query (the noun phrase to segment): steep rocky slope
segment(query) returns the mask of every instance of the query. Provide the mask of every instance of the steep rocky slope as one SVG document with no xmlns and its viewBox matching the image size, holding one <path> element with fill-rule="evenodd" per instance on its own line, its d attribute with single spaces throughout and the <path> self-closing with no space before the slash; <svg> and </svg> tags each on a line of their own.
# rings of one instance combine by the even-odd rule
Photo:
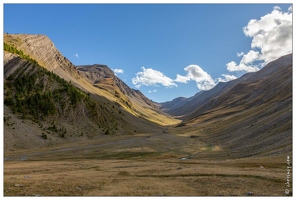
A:
<svg viewBox="0 0 296 200">
<path fill-rule="evenodd" d="M 107 98 L 109 101 L 116 102 L 128 112 L 129 112 L 137 117 L 141 117 L 159 124 L 165 125 L 174 124 L 179 121 L 163 113 L 149 100 L 141 95 L 137 95 L 122 82 L 118 78 L 111 80 L 114 76 L 114 73 L 110 69 L 104 68 L 105 73 L 110 75 L 110 79 L 98 78 L 102 74 L 98 73 L 96 76 L 97 81 L 102 80 L 106 80 L 105 84 L 101 82 L 101 85 L 95 84 L 90 76 L 87 77 L 86 73 L 90 74 L 92 69 L 88 72 L 79 70 L 66 58 L 56 49 L 52 41 L 47 36 L 41 35 L 13 34 L 4 34 L 4 42 L 8 44 L 16 47 L 34 60 L 35 60 L 43 67 L 69 82 L 83 91 L 90 93 L 92 97 L 98 100 L 102 97 Z M 127 92 L 119 96 L 115 91 Z M 120 83 L 117 86 L 115 82 Z M 127 95 L 131 94 L 132 98 Z M 77 67 L 81 69 L 83 67 Z M 114 82 L 113 86 L 111 82 Z"/>
<path fill-rule="evenodd" d="M 7 150 L 35 148 L 44 146 L 62 144 L 69 142 L 80 141 L 103 137 L 107 135 L 137 134 L 145 132 L 159 132 L 162 128 L 157 124 L 176 123 L 177 121 L 162 113 L 145 97 L 138 92 L 128 88 L 121 80 L 115 77 L 113 72 L 106 66 L 105 71 L 115 79 L 110 82 L 101 82 L 100 88 L 85 76 L 85 72 L 78 70 L 72 63 L 62 56 L 60 52 L 56 50 L 53 44 L 46 36 L 38 35 L 5 35 L 4 40 L 5 44 L 4 57 L 4 148 Z M 130 91 L 132 98 L 126 95 Z M 112 83 L 118 83 L 120 87 Z M 100 79 L 98 73 L 96 78 Z M 156 116 L 153 119 L 150 115 Z"/>
<path fill-rule="evenodd" d="M 150 131 L 158 131 L 159 127 L 145 120 L 138 118 L 126 111 L 118 104 L 110 101 L 103 97 L 98 97 L 94 99 L 88 94 L 77 88 L 57 75 L 45 69 L 29 59 L 24 59 L 23 56 L 4 51 L 4 150 L 27 149 L 52 145 L 63 144 L 69 142 L 81 141 L 103 137 L 106 135 L 113 135 L 132 134 Z"/>
</svg>

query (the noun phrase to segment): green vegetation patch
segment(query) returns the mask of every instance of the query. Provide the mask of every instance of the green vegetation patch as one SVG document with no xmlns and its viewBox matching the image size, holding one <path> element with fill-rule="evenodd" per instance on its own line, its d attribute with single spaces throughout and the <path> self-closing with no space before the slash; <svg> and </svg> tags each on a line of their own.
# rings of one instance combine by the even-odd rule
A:
<svg viewBox="0 0 296 200">
<path fill-rule="evenodd" d="M 108 131 L 101 134 L 112 135 L 117 129 L 116 117 L 115 113 L 119 112 L 116 107 L 111 108 L 108 101 L 108 106 L 91 98 L 91 95 L 74 86 L 71 82 L 67 81 L 56 74 L 39 65 L 37 61 L 31 58 L 22 51 L 11 45 L 4 43 L 4 50 L 10 52 L 19 56 L 22 60 L 19 61 L 19 66 L 4 79 L 4 104 L 9 107 L 16 116 L 23 119 L 29 119 L 35 122 L 46 121 L 52 123 L 54 123 L 60 120 L 67 120 L 71 123 L 75 123 L 76 116 L 74 115 L 78 113 L 79 117 L 83 115 L 103 129 Z M 54 133 L 58 133 L 61 138 L 65 137 L 65 130 L 48 130 Z M 73 115 L 68 116 L 68 113 L 73 113 Z"/>
<path fill-rule="evenodd" d="M 26 61 L 23 66 L 17 69 L 11 74 L 7 78 L 4 82 L 4 104 L 9 107 L 10 107 L 14 114 L 18 114 L 24 118 L 28 118 L 38 120 L 44 120 L 46 117 L 54 115 L 59 111 L 64 112 L 69 102 L 72 107 L 75 107 L 80 102 L 84 101 L 86 106 L 89 111 L 89 114 L 96 116 L 97 114 L 97 107 L 95 102 L 85 93 L 57 75 L 40 66 L 37 61 L 24 54 L 22 51 L 4 42 L 4 50 L 5 50 L 18 55 Z"/>
<path fill-rule="evenodd" d="M 4 50 L 9 52 L 15 54 L 19 55 L 20 57 L 33 63 L 38 64 L 36 60 L 33 59 L 29 56 L 25 54 L 24 54 L 22 50 L 19 50 L 15 47 L 4 42 Z"/>
</svg>

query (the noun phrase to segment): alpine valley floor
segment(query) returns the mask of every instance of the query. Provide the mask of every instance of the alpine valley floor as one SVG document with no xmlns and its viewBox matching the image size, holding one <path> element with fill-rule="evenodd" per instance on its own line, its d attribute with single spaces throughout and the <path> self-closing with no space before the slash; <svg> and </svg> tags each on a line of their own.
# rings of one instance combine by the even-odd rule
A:
<svg viewBox="0 0 296 200">
<path fill-rule="evenodd" d="M 172 134 L 169 128 L 157 133 L 146 133 L 135 135 L 111 137 L 107 136 L 97 141 L 76 143 L 57 147 L 48 147 L 39 149 L 7 151 L 4 156 L 4 196 L 244 196 L 248 195 L 259 196 L 286 196 L 285 192 L 291 195 L 290 188 L 287 187 L 287 167 L 292 164 L 287 161 L 287 156 L 259 156 L 244 158 L 226 158 L 220 155 L 220 150 L 218 146 L 206 144 L 202 139 Z"/>
</svg>

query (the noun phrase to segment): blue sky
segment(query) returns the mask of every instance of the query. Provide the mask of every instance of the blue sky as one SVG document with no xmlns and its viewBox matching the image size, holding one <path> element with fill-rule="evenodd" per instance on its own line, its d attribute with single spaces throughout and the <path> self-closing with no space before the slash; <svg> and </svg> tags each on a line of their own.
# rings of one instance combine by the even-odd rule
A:
<svg viewBox="0 0 296 200">
<path fill-rule="evenodd" d="M 258 70 L 267 63 L 285 54 L 292 52 L 292 9 L 291 4 L 4 4 L 4 33 L 46 34 L 61 52 L 65 56 L 75 65 L 98 64 L 105 64 L 115 71 L 118 77 L 124 81 L 132 88 L 141 90 L 147 97 L 157 102 L 168 101 L 180 96 L 189 97 L 203 89 L 209 89 L 213 87 L 220 81 L 226 81 L 239 77 L 245 73 Z"/>
</svg>

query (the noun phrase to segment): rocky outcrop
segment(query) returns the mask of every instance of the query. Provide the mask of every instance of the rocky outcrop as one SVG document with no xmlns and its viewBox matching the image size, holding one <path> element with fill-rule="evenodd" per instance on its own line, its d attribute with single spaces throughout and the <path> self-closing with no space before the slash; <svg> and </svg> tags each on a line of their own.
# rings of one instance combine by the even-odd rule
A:
<svg viewBox="0 0 296 200">
<path fill-rule="evenodd" d="M 58 67 L 64 66 L 73 67 L 74 65 L 68 60 L 64 57 L 62 55 L 56 48 L 53 43 L 47 36 L 43 35 L 39 35 L 19 34 L 5 34 L 4 37 L 5 42 L 12 45 L 16 46 L 19 49 L 23 51 L 28 55 L 37 61 L 41 65 L 45 67 L 49 70 L 51 71 L 57 68 Z"/>
</svg>

